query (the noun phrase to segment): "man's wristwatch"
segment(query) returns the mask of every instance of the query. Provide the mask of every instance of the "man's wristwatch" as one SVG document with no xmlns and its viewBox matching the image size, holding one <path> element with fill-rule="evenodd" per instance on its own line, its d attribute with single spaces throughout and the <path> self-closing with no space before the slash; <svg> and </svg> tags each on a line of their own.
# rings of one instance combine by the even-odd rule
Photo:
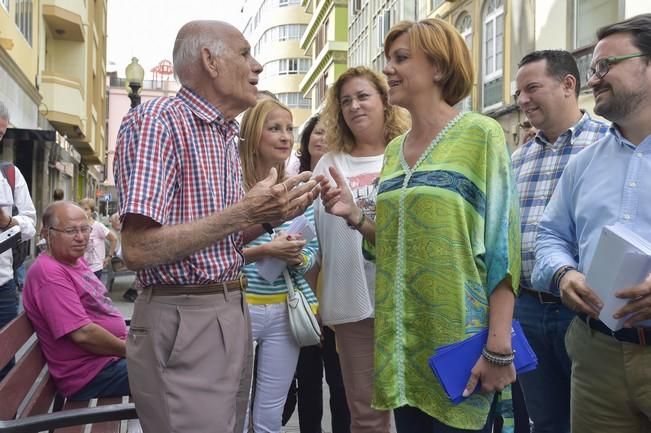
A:
<svg viewBox="0 0 651 433">
<path fill-rule="evenodd" d="M 567 265 L 560 268 L 559 269 L 554 275 L 552 281 L 552 285 L 557 289 L 560 291 L 560 284 L 562 279 L 567 273 L 571 271 L 576 270 L 576 268 L 572 266 Z"/>
</svg>

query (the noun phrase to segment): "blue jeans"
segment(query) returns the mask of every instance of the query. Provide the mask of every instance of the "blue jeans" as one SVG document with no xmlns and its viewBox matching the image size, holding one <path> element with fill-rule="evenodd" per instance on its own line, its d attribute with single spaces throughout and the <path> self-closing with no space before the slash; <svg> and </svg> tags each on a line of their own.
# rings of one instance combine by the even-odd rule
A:
<svg viewBox="0 0 651 433">
<path fill-rule="evenodd" d="M 432 417 L 419 409 L 411 406 L 404 406 L 394 409 L 394 417 L 396 425 L 396 431 L 399 433 L 492 433 L 497 398 L 495 398 L 491 406 L 487 419 L 486 425 L 481 430 L 474 430 L 460 429 L 449 426 Z"/>
<path fill-rule="evenodd" d="M 0 286 L 0 328 L 2 328 L 12 320 L 18 316 L 18 299 L 15 281 L 12 279 Z M 14 358 L 0 370 L 0 380 L 2 380 L 14 366 Z"/>
<path fill-rule="evenodd" d="M 534 423 L 533 433 L 570 433 L 570 406 L 571 362 L 567 354 L 564 341 L 565 335 L 575 313 L 561 304 L 541 304 L 538 299 L 526 293 L 522 293 L 516 302 L 516 317 L 521 324 L 527 338 L 538 359 L 538 366 L 536 370 L 522 375 L 519 379 L 522 385 L 529 414 Z"/>
<path fill-rule="evenodd" d="M 117 397 L 130 395 L 130 391 L 127 372 L 127 363 L 124 357 L 107 365 L 87 384 L 79 391 L 68 399 L 73 400 L 88 400 L 93 398 L 108 397 Z"/>
</svg>

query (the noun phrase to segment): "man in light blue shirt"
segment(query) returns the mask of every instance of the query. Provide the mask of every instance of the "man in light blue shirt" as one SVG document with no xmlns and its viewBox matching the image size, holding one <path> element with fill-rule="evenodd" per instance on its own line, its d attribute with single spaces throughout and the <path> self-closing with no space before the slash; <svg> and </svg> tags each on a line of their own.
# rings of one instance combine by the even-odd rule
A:
<svg viewBox="0 0 651 433">
<path fill-rule="evenodd" d="M 584 275 L 590 264 L 602 229 L 605 225 L 624 224 L 645 239 L 651 240 L 651 110 L 651 14 L 644 14 L 600 29 L 588 78 L 595 98 L 594 112 L 614 122 L 609 133 L 604 139 L 580 152 L 567 166 L 541 220 L 536 241 L 536 262 L 532 277 L 533 287 L 559 295 L 567 306 L 579 313 L 566 334 L 567 350 L 573 364 L 572 372 L 571 421 L 573 433 L 612 432 L 651 432 L 651 328 L 640 327 L 639 322 L 651 318 L 651 277 L 636 287 L 617 291 L 616 296 L 630 300 L 615 316 L 632 314 L 621 331 L 613 333 L 597 318 L 602 305 L 601 299 L 587 286 Z"/>
<path fill-rule="evenodd" d="M 531 283 L 531 274 L 535 261 L 535 239 L 539 222 L 566 165 L 578 153 L 604 136 L 608 130 L 608 124 L 591 118 L 589 114 L 579 109 L 578 100 L 581 79 L 575 59 L 570 52 L 562 50 L 543 50 L 529 53 L 520 61 L 516 79 L 515 97 L 519 107 L 538 131 L 537 135 L 519 147 L 511 156 L 520 202 L 522 238 L 522 270 L 520 280 L 520 295 L 516 301 L 516 315 L 538 359 L 538 368 L 519 377 L 523 388 L 529 415 L 534 424 L 532 433 L 570 433 L 570 407 L 571 365 L 564 343 L 565 334 L 576 313 L 562 304 L 559 294 L 552 294 L 547 290 L 534 290 Z M 528 433 L 529 421 L 527 417 L 526 427 Z M 516 417 L 516 426 L 521 421 Z"/>
</svg>

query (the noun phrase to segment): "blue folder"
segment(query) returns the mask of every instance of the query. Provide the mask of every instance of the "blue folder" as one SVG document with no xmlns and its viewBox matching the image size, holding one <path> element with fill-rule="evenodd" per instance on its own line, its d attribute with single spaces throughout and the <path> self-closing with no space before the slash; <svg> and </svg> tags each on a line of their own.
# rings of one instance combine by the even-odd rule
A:
<svg viewBox="0 0 651 433">
<path fill-rule="evenodd" d="M 433 356 L 428 359 L 430 367 L 452 402 L 456 404 L 464 400 L 462 395 L 473 368 L 480 356 L 487 340 L 488 330 L 486 329 L 462 341 L 437 348 Z M 537 368 L 537 358 L 526 338 L 519 322 L 512 320 L 512 346 L 515 351 L 514 365 L 519 375 Z M 480 389 L 480 384 L 478 384 L 475 392 Z"/>
</svg>

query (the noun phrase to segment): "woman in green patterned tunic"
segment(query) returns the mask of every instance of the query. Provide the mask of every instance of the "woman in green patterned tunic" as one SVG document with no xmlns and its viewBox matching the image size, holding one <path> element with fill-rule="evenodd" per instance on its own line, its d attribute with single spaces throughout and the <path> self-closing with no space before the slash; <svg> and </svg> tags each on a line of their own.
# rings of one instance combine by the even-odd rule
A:
<svg viewBox="0 0 651 433">
<path fill-rule="evenodd" d="M 322 199 L 328 211 L 345 219 L 364 235 L 366 252 L 375 255 L 377 264 L 374 408 L 394 410 L 398 433 L 491 431 L 496 394 L 515 380 L 510 334 L 515 292 L 512 282 L 519 280 L 520 265 L 518 208 L 505 138 L 499 124 L 490 118 L 474 113 L 459 113 L 453 106 L 469 94 L 473 81 L 473 72 L 469 52 L 462 38 L 452 26 L 439 19 L 427 19 L 417 23 L 402 22 L 391 29 L 384 46 L 387 64 L 384 70 L 390 87 L 389 102 L 408 109 L 412 118 L 412 129 L 387 145 L 380 180 L 375 221 L 369 220 L 356 206 L 335 169 L 330 169 L 337 186 L 323 183 Z M 477 360 L 464 393 L 467 398 L 457 406 L 450 401 L 428 367 L 428 358 L 437 347 L 466 339 L 488 327 L 489 335 L 485 349 L 489 352 Z M 481 389 L 474 392 L 479 380 Z"/>
</svg>

